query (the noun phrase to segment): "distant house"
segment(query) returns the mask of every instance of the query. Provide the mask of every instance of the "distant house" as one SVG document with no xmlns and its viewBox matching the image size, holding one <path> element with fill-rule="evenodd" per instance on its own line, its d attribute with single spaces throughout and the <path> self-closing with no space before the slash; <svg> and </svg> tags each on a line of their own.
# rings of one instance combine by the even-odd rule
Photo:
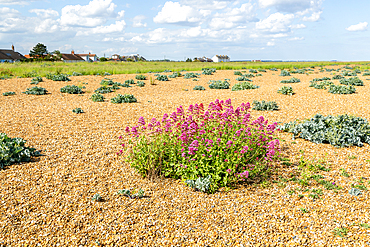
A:
<svg viewBox="0 0 370 247">
<path fill-rule="evenodd" d="M 230 57 L 226 55 L 214 55 L 216 56 L 212 57 L 213 62 L 230 62 Z"/>
<path fill-rule="evenodd" d="M 81 57 L 79 55 L 75 54 L 73 50 L 72 50 L 71 54 L 69 54 L 61 53 L 61 60 L 66 63 L 81 62 L 85 62 L 85 60 Z"/>
<path fill-rule="evenodd" d="M 97 62 L 98 60 L 98 58 L 96 54 L 91 54 L 90 52 L 87 54 L 74 54 L 79 56 L 83 59 L 88 62 Z"/>
<path fill-rule="evenodd" d="M 11 50 L 5 49 L 0 49 L 0 61 L 1 63 L 6 62 L 13 62 L 20 61 L 24 59 L 26 59 L 27 58 L 18 52 L 15 52 L 14 47 L 12 44 L 12 48 Z"/>
<path fill-rule="evenodd" d="M 122 61 L 121 56 L 117 54 L 115 54 L 111 56 L 111 60 L 116 61 Z"/>
<path fill-rule="evenodd" d="M 198 61 L 203 62 L 213 62 L 213 60 L 209 58 L 207 58 L 204 56 L 201 58 L 197 58 Z"/>
<path fill-rule="evenodd" d="M 126 56 L 124 57 L 127 62 L 128 59 L 132 59 L 131 60 L 136 62 L 139 61 L 146 61 L 146 59 L 140 55 L 138 54 L 131 54 L 133 55 Z"/>
</svg>

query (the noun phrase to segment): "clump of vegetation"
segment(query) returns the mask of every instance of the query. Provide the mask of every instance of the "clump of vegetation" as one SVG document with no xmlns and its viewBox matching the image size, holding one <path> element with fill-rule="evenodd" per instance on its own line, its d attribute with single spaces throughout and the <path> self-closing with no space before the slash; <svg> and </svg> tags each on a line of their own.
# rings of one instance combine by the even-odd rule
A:
<svg viewBox="0 0 370 247">
<path fill-rule="evenodd" d="M 291 76 L 290 72 L 286 70 L 281 70 L 281 72 L 280 76 Z"/>
<path fill-rule="evenodd" d="M 187 79 L 196 78 L 199 76 L 195 73 L 187 73 L 184 75 L 184 79 Z"/>
<path fill-rule="evenodd" d="M 102 94 L 98 93 L 96 93 L 92 95 L 90 99 L 94 102 L 104 102 L 105 98 Z"/>
<path fill-rule="evenodd" d="M 242 72 L 238 71 L 234 71 L 234 75 L 237 75 L 242 76 Z"/>
<path fill-rule="evenodd" d="M 355 87 L 350 85 L 351 86 L 334 85 L 330 85 L 329 89 L 329 93 L 336 94 L 352 94 L 356 92 L 356 88 Z"/>
<path fill-rule="evenodd" d="M 26 88 L 28 89 L 24 92 L 23 92 L 24 94 L 33 95 L 43 95 L 47 94 L 48 91 L 44 88 L 35 86 L 36 87 Z"/>
<path fill-rule="evenodd" d="M 84 113 L 84 111 L 80 108 L 76 108 L 72 110 L 72 112 L 77 114 Z"/>
<path fill-rule="evenodd" d="M 366 72 L 361 75 L 365 76 L 369 76 L 370 74 L 370 72 Z"/>
<path fill-rule="evenodd" d="M 137 86 L 140 87 L 144 87 L 145 85 L 146 84 L 142 81 L 137 81 Z"/>
<path fill-rule="evenodd" d="M 252 80 L 245 76 L 239 76 L 241 77 L 237 77 L 236 80 L 239 81 L 247 81 L 252 82 Z"/>
<path fill-rule="evenodd" d="M 278 71 L 278 69 L 276 68 L 271 68 L 268 70 L 273 71 Z"/>
<path fill-rule="evenodd" d="M 268 162 L 272 161 L 277 157 L 279 148 L 279 141 L 272 139 L 276 123 L 268 125 L 267 120 L 262 117 L 252 120 L 249 103 L 242 104 L 233 111 L 230 99 L 225 101 L 216 100 L 210 103 L 208 109 L 204 109 L 203 104 L 190 105 L 188 110 L 184 110 L 182 106 L 170 115 L 164 114 L 162 121 L 153 118 L 147 124 L 142 116 L 136 126 L 126 128 L 126 133 L 132 137 L 129 142 L 124 144 L 124 150 L 119 153 L 125 153 L 129 150 L 126 160 L 144 177 L 164 176 L 182 180 L 190 186 L 205 192 L 212 193 L 221 187 L 228 187 L 244 181 L 252 181 L 267 175 L 269 167 Z"/>
<path fill-rule="evenodd" d="M 318 82 L 312 81 L 309 86 L 310 87 L 314 87 L 316 89 L 327 89 L 327 87 L 331 86 L 329 85 L 333 85 L 335 84 L 331 81 L 320 81 Z"/>
<path fill-rule="evenodd" d="M 288 80 L 283 80 L 279 82 L 281 83 L 296 83 L 300 82 L 300 79 L 293 77 Z"/>
<path fill-rule="evenodd" d="M 46 78 L 54 81 L 70 81 L 70 80 L 68 76 L 69 75 L 61 74 L 57 74 L 57 75 L 49 73 L 50 74 L 46 74 Z"/>
<path fill-rule="evenodd" d="M 330 80 L 332 79 L 328 77 L 325 77 L 321 78 L 315 78 L 312 80 L 313 82 L 324 81 Z"/>
<path fill-rule="evenodd" d="M 168 75 L 158 75 L 156 79 L 156 80 L 161 81 L 168 81 L 169 80 L 167 76 Z"/>
<path fill-rule="evenodd" d="M 34 156 L 40 156 L 40 153 L 34 148 L 26 147 L 25 145 L 26 141 L 21 138 L 10 138 L 4 133 L 0 133 L 0 170 L 5 168 L 5 166 L 8 166 L 15 163 L 24 162 L 28 162 Z"/>
<path fill-rule="evenodd" d="M 102 94 L 110 93 L 116 91 L 111 87 L 104 86 L 100 87 L 93 92 L 97 93 Z"/>
<path fill-rule="evenodd" d="M 17 93 L 13 92 L 5 92 L 4 91 L 3 96 L 9 96 L 14 95 Z"/>
<path fill-rule="evenodd" d="M 237 91 L 251 89 L 255 89 L 260 87 L 252 84 L 252 83 L 245 81 L 237 83 L 232 87 L 232 91 Z"/>
<path fill-rule="evenodd" d="M 103 201 L 103 198 L 99 195 L 101 194 L 95 194 L 92 198 L 91 200 L 94 201 L 99 202 Z"/>
<path fill-rule="evenodd" d="M 331 78 L 334 80 L 343 79 L 344 77 L 338 74 L 339 75 L 335 75 Z"/>
<path fill-rule="evenodd" d="M 35 77 L 32 79 L 30 84 L 34 84 L 37 85 L 38 83 L 43 81 L 42 78 L 43 77 L 38 76 L 36 77 Z"/>
<path fill-rule="evenodd" d="M 135 190 L 131 192 L 131 191 L 127 189 L 120 190 L 116 193 L 119 195 L 123 195 L 131 199 L 138 198 L 143 198 L 144 196 L 144 190 L 143 190 L 140 188 L 135 194 Z"/>
<path fill-rule="evenodd" d="M 135 78 L 137 80 L 145 80 L 148 78 L 144 75 L 136 75 Z"/>
<path fill-rule="evenodd" d="M 60 89 L 61 94 L 62 93 L 75 94 L 82 94 L 84 93 L 81 88 L 75 85 L 68 85 Z"/>
<path fill-rule="evenodd" d="M 293 138 L 302 138 L 315 143 L 329 143 L 334 146 L 340 147 L 357 146 L 363 146 L 363 142 L 370 144 L 370 125 L 366 119 L 347 115 L 341 115 L 335 116 L 329 115 L 325 117 L 320 114 L 317 114 L 312 118 L 301 123 L 296 121 L 284 124 L 285 125 L 278 126 L 279 129 L 293 134 Z"/>
<path fill-rule="evenodd" d="M 258 72 L 267 72 L 265 69 L 260 68 L 259 67 Z"/>
<path fill-rule="evenodd" d="M 218 80 L 211 80 L 209 86 L 210 89 L 229 89 L 230 85 L 231 84 L 227 81 L 225 79 L 224 81 Z"/>
<path fill-rule="evenodd" d="M 36 71 L 31 71 L 33 72 L 26 72 L 20 77 L 25 78 L 29 78 L 38 76 Z"/>
<path fill-rule="evenodd" d="M 100 83 L 102 85 L 106 86 L 111 85 L 109 86 L 114 85 L 117 83 L 113 81 L 113 80 L 108 78 L 104 78 Z"/>
<path fill-rule="evenodd" d="M 361 80 L 357 77 L 349 77 L 351 78 L 346 78 L 339 80 L 340 84 L 346 85 L 359 86 L 363 86 L 364 84 L 362 80 Z"/>
<path fill-rule="evenodd" d="M 192 89 L 195 90 L 200 90 L 201 91 L 206 90 L 203 86 L 199 85 L 196 86 Z"/>
<path fill-rule="evenodd" d="M 181 77 L 182 76 L 180 72 L 173 72 L 173 74 L 172 75 L 168 75 L 169 78 L 174 78 Z"/>
<path fill-rule="evenodd" d="M 293 89 L 292 87 L 288 86 L 284 86 L 280 88 L 280 90 L 279 88 L 277 92 L 285 95 L 290 95 L 290 96 L 294 94 Z"/>
<path fill-rule="evenodd" d="M 74 71 L 72 74 L 72 76 L 81 76 L 84 74 L 77 72 Z"/>
<path fill-rule="evenodd" d="M 357 73 L 356 73 L 352 71 L 343 71 L 342 74 L 344 76 L 357 76 Z"/>
<path fill-rule="evenodd" d="M 252 73 L 256 73 L 257 75 L 258 71 L 254 69 L 249 69 L 249 72 Z"/>
<path fill-rule="evenodd" d="M 126 84 L 135 84 L 135 81 L 132 79 L 128 79 L 130 80 L 126 80 L 125 83 Z"/>
<path fill-rule="evenodd" d="M 255 100 L 254 102 L 253 100 L 253 106 L 252 110 L 263 111 L 272 111 L 280 109 L 275 101 L 269 101 L 267 102 L 263 100 L 260 102 Z"/>
<path fill-rule="evenodd" d="M 302 69 L 297 69 L 295 70 L 290 72 L 290 73 L 295 74 L 305 74 L 306 72 L 306 70 Z"/>
<path fill-rule="evenodd" d="M 202 72 L 203 70 L 202 74 L 207 75 L 213 75 L 211 74 L 216 72 L 216 68 L 202 68 Z"/>
<path fill-rule="evenodd" d="M 137 99 L 133 96 L 135 95 L 130 94 L 126 94 L 122 95 L 121 94 L 117 94 L 115 98 L 114 96 L 111 100 L 111 103 L 132 103 L 137 102 Z"/>
</svg>

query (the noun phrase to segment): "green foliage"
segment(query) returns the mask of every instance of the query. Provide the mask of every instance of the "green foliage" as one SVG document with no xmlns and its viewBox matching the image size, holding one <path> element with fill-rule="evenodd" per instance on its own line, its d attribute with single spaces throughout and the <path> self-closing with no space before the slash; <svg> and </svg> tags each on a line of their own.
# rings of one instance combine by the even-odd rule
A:
<svg viewBox="0 0 370 247">
<path fill-rule="evenodd" d="M 361 80 L 357 77 L 349 77 L 351 78 L 346 78 L 339 80 L 340 84 L 346 85 L 359 86 L 363 86 L 364 84 L 362 80 Z"/>
<path fill-rule="evenodd" d="M 249 69 L 249 72 L 252 73 L 258 73 L 258 71 L 254 69 Z"/>
<path fill-rule="evenodd" d="M 103 201 L 103 199 L 99 194 L 95 194 L 92 198 L 92 201 L 96 201 L 99 202 Z"/>
<path fill-rule="evenodd" d="M 370 72 L 366 72 L 361 75 L 365 76 L 369 76 L 370 74 Z"/>
<path fill-rule="evenodd" d="M 116 193 L 119 195 L 123 195 L 129 197 L 130 199 L 139 198 L 143 198 L 144 196 L 144 191 L 140 188 L 136 194 L 135 191 L 135 190 L 131 192 L 131 191 L 127 189 L 120 190 Z"/>
<path fill-rule="evenodd" d="M 102 85 L 108 86 L 109 85 L 114 85 L 117 83 L 115 82 L 111 79 L 107 78 L 104 78 L 100 83 Z"/>
<path fill-rule="evenodd" d="M 271 68 L 268 70 L 273 71 L 278 71 L 278 69 L 276 68 Z"/>
<path fill-rule="evenodd" d="M 61 88 L 60 91 L 61 93 L 76 94 L 82 94 L 84 93 L 81 88 L 75 85 L 68 85 L 66 86 Z"/>
<path fill-rule="evenodd" d="M 84 113 L 84 111 L 80 108 L 76 108 L 72 110 L 72 112 L 77 114 Z"/>
<path fill-rule="evenodd" d="M 111 87 L 103 86 L 101 87 L 100 87 L 94 91 L 95 93 L 104 94 L 116 91 Z"/>
<path fill-rule="evenodd" d="M 334 85 L 330 85 L 329 89 L 329 93 L 336 94 L 352 94 L 356 92 L 356 88 L 355 87 L 350 85 L 351 86 Z"/>
<path fill-rule="evenodd" d="M 344 77 L 338 74 L 338 75 L 333 76 L 332 79 L 335 80 L 339 79 L 343 79 Z"/>
<path fill-rule="evenodd" d="M 306 72 L 306 70 L 304 69 L 296 69 L 296 70 L 289 72 L 292 74 L 305 74 Z"/>
<path fill-rule="evenodd" d="M 184 79 L 198 78 L 198 77 L 196 73 L 187 73 L 184 75 Z"/>
<path fill-rule="evenodd" d="M 38 76 L 36 77 L 35 77 L 31 80 L 31 84 L 36 84 L 37 86 L 38 83 L 43 81 L 42 78 L 43 77 Z"/>
<path fill-rule="evenodd" d="M 39 43 L 35 45 L 31 51 L 30 49 L 29 55 L 32 57 L 42 57 L 47 55 L 48 53 L 47 48 L 44 44 L 40 43 Z"/>
<path fill-rule="evenodd" d="M 259 72 L 268 72 L 264 69 L 259 68 L 258 71 Z"/>
<path fill-rule="evenodd" d="M 317 89 L 327 89 L 327 87 L 331 86 L 329 85 L 333 85 L 335 84 L 331 81 L 321 81 L 315 82 L 317 81 L 312 81 L 309 86 L 309 87 L 313 87 Z"/>
<path fill-rule="evenodd" d="M 253 100 L 253 106 L 252 110 L 263 111 L 272 111 L 280 109 L 275 101 L 269 101 L 267 102 L 263 100 L 260 102 L 255 100 L 254 102 Z"/>
<path fill-rule="evenodd" d="M 290 96 L 294 94 L 293 89 L 292 87 L 288 86 L 284 86 L 280 88 L 279 88 L 277 92 L 285 95 L 290 95 Z"/>
<path fill-rule="evenodd" d="M 96 93 L 92 95 L 90 99 L 94 102 L 104 102 L 105 98 L 104 96 L 99 93 Z"/>
<path fill-rule="evenodd" d="M 241 77 L 237 77 L 236 80 L 239 81 L 247 81 L 251 82 L 253 81 L 245 76 L 239 76 Z"/>
<path fill-rule="evenodd" d="M 4 91 L 3 96 L 9 96 L 14 95 L 17 93 L 13 92 L 5 92 Z"/>
<path fill-rule="evenodd" d="M 212 179 L 210 175 L 209 175 L 205 178 L 199 177 L 195 180 L 186 180 L 185 183 L 189 185 L 188 186 L 192 188 L 200 191 L 205 193 L 209 192 L 209 191 L 211 187 Z"/>
<path fill-rule="evenodd" d="M 37 77 L 38 76 L 36 71 L 31 71 L 33 72 L 27 72 L 23 73 L 24 74 L 20 77 L 25 78 Z"/>
<path fill-rule="evenodd" d="M 250 89 L 254 89 L 259 88 L 259 86 L 254 85 L 251 83 L 246 81 L 242 81 L 242 82 L 237 83 L 232 87 L 232 91 L 237 91 Z"/>
<path fill-rule="evenodd" d="M 231 84 L 227 81 L 225 79 L 224 81 L 218 80 L 211 80 L 209 86 L 210 89 L 229 89 L 230 85 Z"/>
<path fill-rule="evenodd" d="M 115 98 L 114 96 L 111 100 L 111 103 L 117 103 L 115 104 L 122 103 L 132 103 L 137 102 L 137 99 L 133 96 L 135 95 L 130 94 L 126 94 L 122 95 L 121 94 L 117 94 Z"/>
<path fill-rule="evenodd" d="M 168 81 L 169 80 L 167 76 L 168 75 L 158 75 L 156 79 L 156 80 L 161 81 Z"/>
<path fill-rule="evenodd" d="M 27 89 L 25 92 L 22 93 L 26 94 L 31 95 L 29 94 L 36 95 L 43 95 L 47 94 L 48 91 L 44 88 L 35 86 L 36 87 L 28 88 Z"/>
<path fill-rule="evenodd" d="M 70 81 L 70 80 L 67 75 L 63 74 L 57 74 L 57 75 L 49 73 L 49 74 L 46 75 L 46 78 L 54 81 Z"/>
<path fill-rule="evenodd" d="M 169 78 L 173 78 L 180 77 L 182 76 L 180 72 L 173 72 L 173 74 L 168 76 Z"/>
<path fill-rule="evenodd" d="M 140 87 L 144 87 L 145 85 L 146 84 L 142 81 L 137 81 L 137 86 Z"/>
<path fill-rule="evenodd" d="M 357 76 L 357 73 L 350 71 L 343 71 L 342 74 L 344 76 Z"/>
<path fill-rule="evenodd" d="M 135 81 L 132 79 L 128 79 L 130 80 L 126 80 L 125 83 L 126 84 L 135 84 Z"/>
<path fill-rule="evenodd" d="M 202 74 L 207 75 L 213 75 L 211 74 L 216 72 L 216 68 L 202 68 L 202 72 L 203 70 Z"/>
<path fill-rule="evenodd" d="M 0 170 L 5 168 L 5 166 L 8 166 L 12 164 L 22 162 L 26 162 L 30 161 L 31 157 L 34 156 L 39 156 L 40 154 L 36 149 L 28 147 L 25 146 L 26 141 L 21 138 L 10 138 L 4 133 L 0 133 Z"/>
<path fill-rule="evenodd" d="M 141 75 L 136 75 L 135 78 L 137 80 L 145 80 L 148 78 L 144 75 L 143 75 L 139 74 Z"/>
<path fill-rule="evenodd" d="M 237 75 L 242 76 L 242 72 L 238 71 L 234 71 L 234 75 Z"/>
<path fill-rule="evenodd" d="M 200 90 L 201 91 L 206 90 L 203 86 L 199 85 L 196 86 L 192 89 L 195 90 Z"/>
<path fill-rule="evenodd" d="M 283 80 L 279 82 L 281 83 L 296 83 L 300 82 L 300 79 L 293 77 L 287 80 Z"/>
<path fill-rule="evenodd" d="M 328 77 L 324 77 L 322 78 L 314 78 L 312 81 L 314 82 L 323 81 L 332 80 Z"/>
<path fill-rule="evenodd" d="M 291 76 L 290 72 L 286 70 L 281 70 L 281 72 L 280 76 Z"/>
<path fill-rule="evenodd" d="M 323 143 L 329 143 L 334 146 L 340 147 L 357 146 L 362 147 L 364 142 L 370 144 L 370 125 L 367 120 L 357 117 L 345 115 L 331 116 L 333 115 L 324 116 L 317 114 L 312 118 L 301 123 L 293 122 L 287 123 L 278 127 L 279 129 L 293 134 L 293 138 L 302 138 L 318 144 Z"/>
<path fill-rule="evenodd" d="M 77 72 L 74 71 L 72 74 L 72 76 L 81 76 L 84 74 Z"/>
</svg>

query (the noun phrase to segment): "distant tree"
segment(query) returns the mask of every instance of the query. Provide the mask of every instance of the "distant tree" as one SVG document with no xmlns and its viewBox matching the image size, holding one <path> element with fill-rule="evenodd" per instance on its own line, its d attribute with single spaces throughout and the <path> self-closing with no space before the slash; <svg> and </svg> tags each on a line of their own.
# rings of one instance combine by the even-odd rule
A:
<svg viewBox="0 0 370 247">
<path fill-rule="evenodd" d="M 108 59 L 104 57 L 100 57 L 99 60 L 102 62 L 108 61 Z"/>
<path fill-rule="evenodd" d="M 198 62 L 199 61 L 197 57 L 196 56 L 193 60 L 194 62 Z"/>
<path fill-rule="evenodd" d="M 42 58 L 48 54 L 47 48 L 44 44 L 40 43 L 39 42 L 36 46 L 35 45 L 31 51 L 30 49 L 30 54 L 28 54 L 32 57 L 42 57 Z"/>
<path fill-rule="evenodd" d="M 187 62 L 192 62 L 192 59 L 191 58 L 187 58 L 186 61 Z"/>
<path fill-rule="evenodd" d="M 135 61 L 131 58 L 127 58 L 126 61 L 128 62 L 132 62 Z"/>
</svg>

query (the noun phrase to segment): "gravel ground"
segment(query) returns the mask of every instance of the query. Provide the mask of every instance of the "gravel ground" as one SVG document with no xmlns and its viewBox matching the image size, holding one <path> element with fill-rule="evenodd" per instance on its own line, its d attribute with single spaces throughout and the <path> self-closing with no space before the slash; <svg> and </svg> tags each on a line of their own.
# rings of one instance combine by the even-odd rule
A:
<svg viewBox="0 0 370 247">
<path fill-rule="evenodd" d="M 316 68 L 312 74 L 296 74 L 292 76 L 302 79 L 300 83 L 291 84 L 296 94 L 289 96 L 278 94 L 277 89 L 285 85 L 278 82 L 291 77 L 279 77 L 280 72 L 268 71 L 260 77 L 251 78 L 258 89 L 235 92 L 228 90 L 210 90 L 207 83 L 211 79 L 231 78 L 231 86 L 237 82 L 233 71 L 218 71 L 212 75 L 202 75 L 199 81 L 177 78 L 151 85 L 147 79 L 145 87 L 121 88 L 114 93 L 106 94 L 106 102 L 93 102 L 89 99 L 103 77 L 99 76 L 71 77 L 72 82 L 56 82 L 45 79 L 38 85 L 47 89 L 50 95 L 37 96 L 21 94 L 30 86 L 31 78 L 16 78 L 8 80 L 0 80 L 0 93 L 14 91 L 17 95 L 5 97 L 0 95 L 0 131 L 13 138 L 20 137 L 27 140 L 27 145 L 42 150 L 43 156 L 35 158 L 32 162 L 13 165 L 4 170 L 0 170 L 0 246 L 227 246 L 370 246 L 370 229 L 359 224 L 370 224 L 369 209 L 369 191 L 363 190 L 360 196 L 351 196 L 348 192 L 352 184 L 362 178 L 363 184 L 370 189 L 370 147 L 335 148 L 327 144 L 318 145 L 301 139 L 292 140 L 291 134 L 279 133 L 279 137 L 285 140 L 282 144 L 282 155 L 291 160 L 292 165 L 272 164 L 273 174 L 264 184 L 239 185 L 235 190 L 223 190 L 211 195 L 193 191 L 180 181 L 169 179 L 151 181 L 140 177 L 128 164 L 123 163 L 123 157 L 117 157 L 116 152 L 120 149 L 118 137 L 123 133 L 126 126 L 135 124 L 140 116 L 161 118 L 164 113 L 170 113 L 180 105 L 187 107 L 191 104 L 200 103 L 208 104 L 216 99 L 232 99 L 233 105 L 256 100 L 275 100 L 280 107 L 280 111 L 268 112 L 251 111 L 254 118 L 262 115 L 271 121 L 284 122 L 309 118 L 318 113 L 325 115 L 350 114 L 370 119 L 369 97 L 370 93 L 370 84 L 365 76 L 359 76 L 365 83 L 365 87 L 357 87 L 357 93 L 350 95 L 336 95 L 309 87 L 309 81 L 317 77 L 334 76 L 328 72 L 319 73 Z M 343 188 L 337 191 L 328 190 L 312 181 L 309 186 L 303 187 L 293 181 L 287 181 L 298 169 L 297 164 L 302 155 L 307 159 L 326 159 L 330 171 L 317 172 Z M 138 100 L 136 104 L 111 104 L 110 99 L 118 93 L 133 93 Z M 141 188 L 146 192 L 143 199 L 130 199 L 116 193 L 119 189 Z M 60 87 L 73 84 L 87 86 L 83 95 L 60 94 Z M 108 77 L 118 82 L 133 79 L 136 75 L 113 75 Z M 309 196 L 313 189 L 321 189 L 323 193 L 316 198 Z M 340 237 L 334 232 L 341 227 L 347 229 L 347 234 Z M 207 91 L 192 91 L 194 85 L 203 85 Z M 98 193 L 104 198 L 101 202 L 92 201 L 92 197 Z M 81 107 L 85 113 L 81 114 L 72 113 L 72 109 Z M 349 176 L 345 178 L 341 169 L 345 169 Z"/>
</svg>

